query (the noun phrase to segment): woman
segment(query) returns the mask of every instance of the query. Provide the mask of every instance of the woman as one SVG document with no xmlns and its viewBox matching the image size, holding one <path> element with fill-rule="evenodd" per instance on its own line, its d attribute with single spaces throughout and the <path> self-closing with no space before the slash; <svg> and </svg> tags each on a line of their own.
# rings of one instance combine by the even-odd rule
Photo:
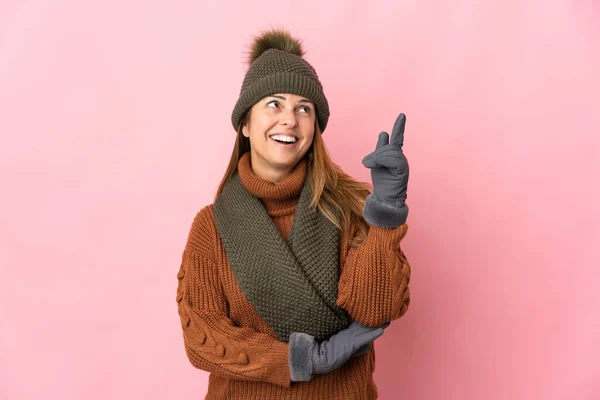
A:
<svg viewBox="0 0 600 400">
<path fill-rule="evenodd" d="M 228 168 L 217 192 L 215 203 L 200 210 L 193 222 L 178 275 L 177 301 L 182 324 L 186 353 L 194 367 L 211 372 L 207 399 L 377 399 L 377 392 L 373 379 L 375 364 L 374 341 L 391 321 L 405 315 L 410 299 L 408 287 L 410 268 L 398 243 L 406 235 L 408 163 L 401 151 L 405 119 L 402 113 L 393 128 L 391 143 L 387 133 L 381 133 L 375 150 L 362 161 L 371 171 L 373 190 L 371 194 L 367 185 L 356 182 L 330 160 L 322 139 L 329 115 L 328 104 L 316 72 L 303 57 L 302 45 L 285 31 L 272 30 L 254 40 L 248 70 L 231 117 L 237 138 Z"/>
</svg>

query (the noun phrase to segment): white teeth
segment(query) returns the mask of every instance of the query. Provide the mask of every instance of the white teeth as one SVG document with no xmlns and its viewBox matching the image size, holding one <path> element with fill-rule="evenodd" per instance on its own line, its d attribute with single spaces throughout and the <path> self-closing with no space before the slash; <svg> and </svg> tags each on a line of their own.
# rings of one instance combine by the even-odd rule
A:
<svg viewBox="0 0 600 400">
<path fill-rule="evenodd" d="M 271 138 L 275 140 L 280 141 L 291 143 L 293 143 L 297 141 L 297 140 L 295 137 L 282 135 L 272 135 Z"/>
</svg>

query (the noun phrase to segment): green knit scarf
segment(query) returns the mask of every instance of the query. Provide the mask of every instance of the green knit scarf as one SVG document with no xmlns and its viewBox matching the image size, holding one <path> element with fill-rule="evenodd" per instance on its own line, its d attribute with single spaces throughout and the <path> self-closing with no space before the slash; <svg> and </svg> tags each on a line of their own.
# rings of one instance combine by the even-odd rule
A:
<svg viewBox="0 0 600 400">
<path fill-rule="evenodd" d="M 259 314 L 283 342 L 288 342 L 291 332 L 302 332 L 312 335 L 318 341 L 324 340 L 347 326 L 349 322 L 347 313 L 336 304 L 339 275 L 339 230 L 324 215 L 311 207 L 312 190 L 308 179 L 306 179 L 296 210 L 288 240 L 284 240 L 262 202 L 247 191 L 237 172 L 225 186 L 220 196 L 215 200 L 214 207 L 217 228 L 225 249 L 226 254 L 237 282 L 247 298 Z"/>
</svg>

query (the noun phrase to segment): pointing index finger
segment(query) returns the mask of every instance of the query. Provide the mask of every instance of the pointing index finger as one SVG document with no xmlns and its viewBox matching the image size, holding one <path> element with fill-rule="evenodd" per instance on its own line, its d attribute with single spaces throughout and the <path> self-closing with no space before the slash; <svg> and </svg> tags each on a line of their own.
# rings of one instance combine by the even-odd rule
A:
<svg viewBox="0 0 600 400">
<path fill-rule="evenodd" d="M 392 133 L 391 143 L 399 147 L 403 147 L 405 125 L 406 121 L 406 117 L 404 113 L 401 113 L 398 117 L 394 125 Z"/>
</svg>

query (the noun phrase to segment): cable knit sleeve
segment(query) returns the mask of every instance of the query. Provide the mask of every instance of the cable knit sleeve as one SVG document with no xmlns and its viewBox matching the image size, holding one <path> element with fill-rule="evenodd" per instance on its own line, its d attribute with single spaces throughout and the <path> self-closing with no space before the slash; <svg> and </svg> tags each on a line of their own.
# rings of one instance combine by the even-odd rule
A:
<svg viewBox="0 0 600 400">
<path fill-rule="evenodd" d="M 341 261 L 341 273 L 338 288 L 338 305 L 346 310 L 355 321 L 368 326 L 379 326 L 387 322 L 399 318 L 404 315 L 410 302 L 409 284 L 410 278 L 410 266 L 400 246 L 400 242 L 406 234 L 408 227 L 404 224 L 396 228 L 388 229 L 370 226 L 368 235 L 358 248 L 350 248 Z"/>
<path fill-rule="evenodd" d="M 264 381 L 286 387 L 291 384 L 288 360 L 288 345 L 275 339 L 268 335 L 249 328 L 235 326 L 227 316 L 228 305 L 224 294 L 215 262 L 211 254 L 211 235 L 206 233 L 214 229 L 206 225 L 205 209 L 197 215 L 192 227 L 178 274 L 177 300 L 179 313 L 182 325 L 185 348 L 189 360 L 195 367 L 212 373 L 225 375 L 234 379 L 256 381 Z"/>
</svg>

